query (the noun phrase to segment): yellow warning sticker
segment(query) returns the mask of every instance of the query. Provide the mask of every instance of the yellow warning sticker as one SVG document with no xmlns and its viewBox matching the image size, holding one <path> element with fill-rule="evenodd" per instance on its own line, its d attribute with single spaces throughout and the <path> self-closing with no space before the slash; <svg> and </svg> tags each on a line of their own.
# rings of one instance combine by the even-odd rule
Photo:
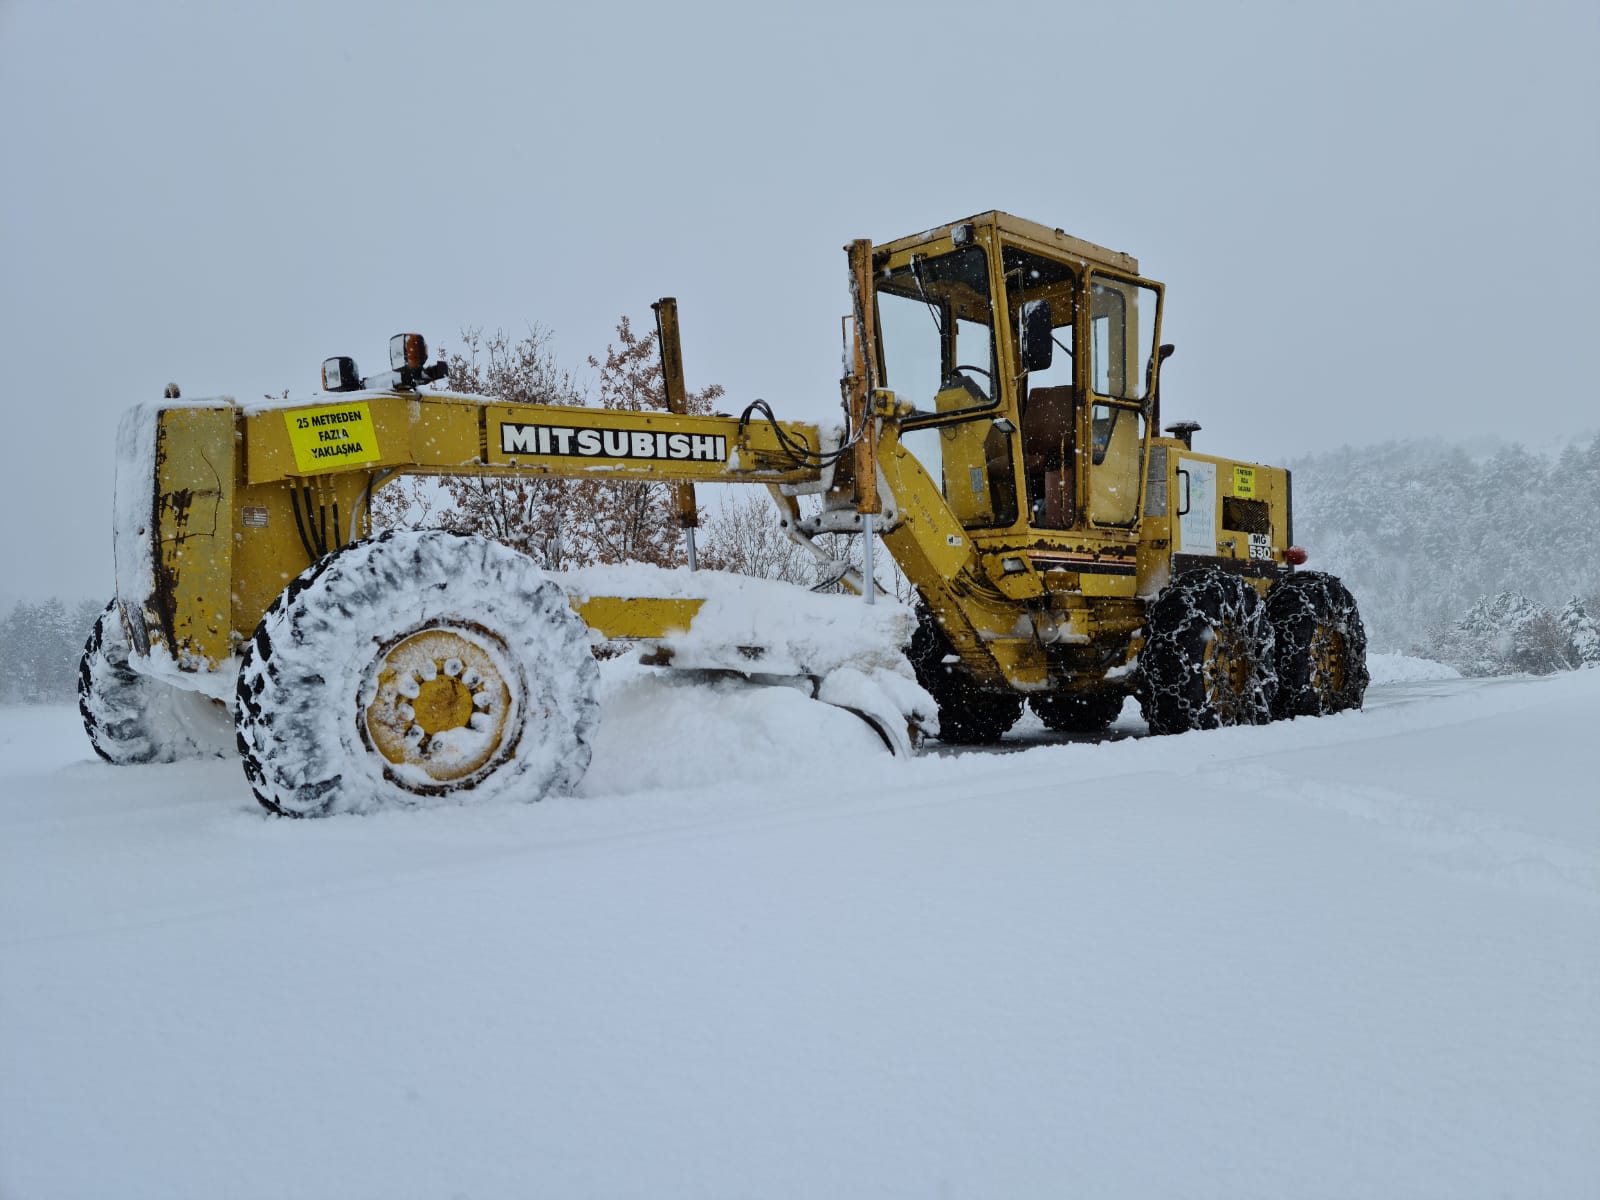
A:
<svg viewBox="0 0 1600 1200">
<path fill-rule="evenodd" d="M 337 470 L 378 461 L 381 456 L 368 403 L 362 402 L 291 411 L 284 414 L 298 472 L 304 474 Z"/>
<path fill-rule="evenodd" d="M 1233 470 L 1233 495 L 1238 498 L 1255 498 L 1255 471 L 1254 467 L 1235 466 Z"/>
</svg>

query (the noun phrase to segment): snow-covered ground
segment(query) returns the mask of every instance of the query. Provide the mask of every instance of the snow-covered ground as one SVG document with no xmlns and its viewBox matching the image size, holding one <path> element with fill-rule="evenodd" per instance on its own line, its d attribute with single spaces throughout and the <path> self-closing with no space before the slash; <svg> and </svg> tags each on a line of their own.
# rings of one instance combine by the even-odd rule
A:
<svg viewBox="0 0 1600 1200">
<path fill-rule="evenodd" d="M 69 708 L 0 710 L 0 1197 L 187 1197 L 1596 1197 L 1600 1186 L 1600 671 L 1533 680 L 1441 680 L 1402 660 L 1380 662 L 1366 712 L 1250 729 L 1076 745 L 1021 727 L 1017 753 L 887 758 L 864 725 L 788 691 L 688 688 L 635 676 L 613 686 L 585 794 L 544 802 L 298 822 L 265 817 L 231 761 L 114 769 L 94 759 Z"/>
</svg>

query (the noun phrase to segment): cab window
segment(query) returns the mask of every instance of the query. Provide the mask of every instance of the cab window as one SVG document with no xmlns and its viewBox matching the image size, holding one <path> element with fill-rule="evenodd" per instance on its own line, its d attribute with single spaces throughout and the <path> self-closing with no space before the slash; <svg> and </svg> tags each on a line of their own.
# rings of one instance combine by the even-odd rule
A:
<svg viewBox="0 0 1600 1200">
<path fill-rule="evenodd" d="M 1122 400 L 1141 401 L 1148 397 L 1153 378 L 1154 350 L 1158 297 L 1155 289 L 1129 281 L 1096 276 L 1090 288 L 1090 311 L 1091 385 L 1096 394 Z"/>
<path fill-rule="evenodd" d="M 882 382 L 915 408 L 910 421 L 993 407 L 998 401 L 996 351 L 987 254 L 981 246 L 966 246 L 941 255 L 911 255 L 905 262 L 875 279 Z"/>
<path fill-rule="evenodd" d="M 901 441 L 931 478 L 962 525 L 970 529 L 1013 525 L 1018 517 L 1012 438 L 993 418 L 1001 394 L 987 253 L 981 246 L 967 246 L 939 255 L 915 254 L 875 279 L 883 383 L 914 408 L 904 422 Z"/>
</svg>

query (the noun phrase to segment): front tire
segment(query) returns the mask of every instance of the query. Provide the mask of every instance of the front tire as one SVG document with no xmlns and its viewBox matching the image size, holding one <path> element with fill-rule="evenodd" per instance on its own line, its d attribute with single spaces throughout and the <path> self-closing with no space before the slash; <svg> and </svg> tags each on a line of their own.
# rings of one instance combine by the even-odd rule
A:
<svg viewBox="0 0 1600 1200">
<path fill-rule="evenodd" d="M 1366 633 L 1354 597 L 1337 577 L 1319 572 L 1300 572 L 1277 581 L 1268 594 L 1265 608 L 1275 634 L 1278 687 L 1273 706 L 1274 719 L 1324 715 L 1361 707 L 1369 680 Z"/>
<path fill-rule="evenodd" d="M 1273 630 L 1258 592 L 1241 578 L 1216 568 L 1203 568 L 1178 577 L 1161 592 L 1146 614 L 1146 641 L 1140 656 L 1139 700 L 1152 734 L 1164 734 L 1229 726 L 1262 724 L 1270 720 L 1275 683 Z"/>
<path fill-rule="evenodd" d="M 1104 731 L 1120 714 L 1124 699 L 1123 692 L 1075 692 L 1029 696 L 1028 704 L 1044 724 L 1053 731 L 1067 733 L 1095 733 Z"/>
<path fill-rule="evenodd" d="M 225 756 L 229 751 L 229 715 L 225 706 L 203 694 L 180 688 L 140 673 L 130 665 L 131 649 L 114 600 L 100 615 L 86 643 L 80 662 L 77 692 L 80 715 L 93 748 L 102 759 L 116 765 L 160 763 Z"/>
<path fill-rule="evenodd" d="M 947 744 L 980 745 L 999 741 L 1021 715 L 1024 700 L 1017 695 L 983 691 L 974 685 L 961 669 L 960 664 L 944 661 L 952 654 L 949 644 L 937 627 L 931 613 L 919 608 L 917 626 L 907 652 L 918 682 L 934 699 L 938 708 L 939 739 Z"/>
<path fill-rule="evenodd" d="M 268 610 L 242 655 L 237 692 L 237 739 L 247 779 L 261 805 L 280 815 L 315 816 L 504 797 L 531 800 L 573 789 L 588 766 L 591 734 L 598 717 L 597 670 L 584 625 L 560 590 L 530 559 L 494 541 L 433 531 L 390 532 L 331 554 L 290 584 Z"/>
</svg>

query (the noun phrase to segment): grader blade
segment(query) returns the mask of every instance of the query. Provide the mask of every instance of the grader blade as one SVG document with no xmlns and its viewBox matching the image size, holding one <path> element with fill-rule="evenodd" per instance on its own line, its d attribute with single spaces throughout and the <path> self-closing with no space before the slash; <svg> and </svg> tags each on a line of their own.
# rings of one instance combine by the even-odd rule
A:
<svg viewBox="0 0 1600 1200">
<path fill-rule="evenodd" d="M 924 733 L 932 731 L 933 704 L 916 681 L 903 652 L 915 629 L 915 614 L 900 604 L 863 605 L 857 597 L 806 592 L 784 583 L 716 572 L 669 571 L 639 564 L 568 571 L 555 577 L 596 641 L 633 644 L 645 664 L 707 675 L 724 673 L 781 685 L 805 683 L 814 699 L 847 710 L 868 723 L 895 755 L 914 755 Z"/>
</svg>

